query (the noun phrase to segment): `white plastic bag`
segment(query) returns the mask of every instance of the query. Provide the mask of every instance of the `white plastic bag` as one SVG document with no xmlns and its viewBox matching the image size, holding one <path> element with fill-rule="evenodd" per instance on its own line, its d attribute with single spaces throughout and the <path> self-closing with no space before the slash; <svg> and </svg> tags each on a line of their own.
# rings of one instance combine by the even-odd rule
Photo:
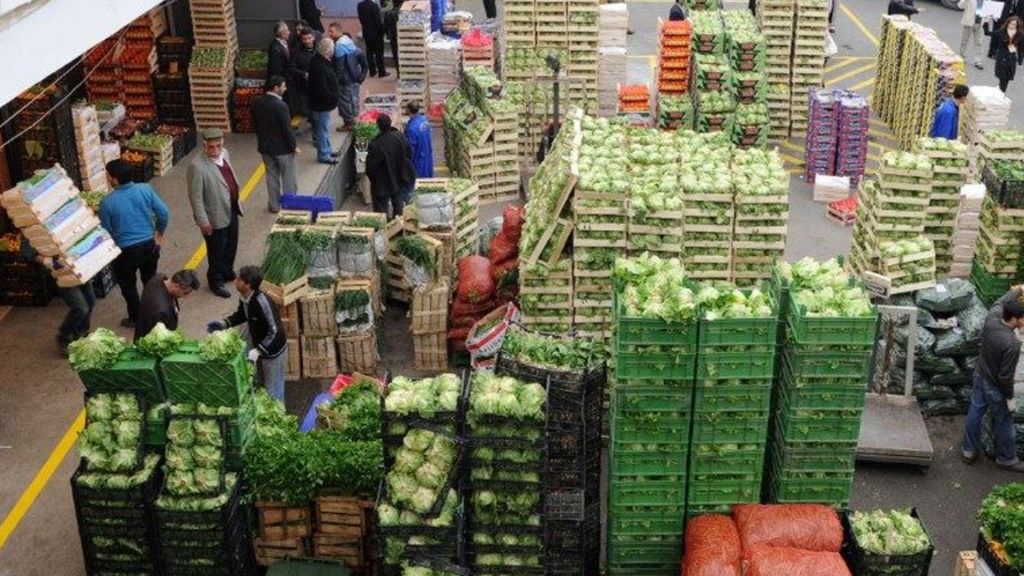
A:
<svg viewBox="0 0 1024 576">
<path fill-rule="evenodd" d="M 831 34 L 827 34 L 826 38 L 824 54 L 826 58 L 836 55 L 838 52 L 838 47 L 833 38 Z"/>
</svg>

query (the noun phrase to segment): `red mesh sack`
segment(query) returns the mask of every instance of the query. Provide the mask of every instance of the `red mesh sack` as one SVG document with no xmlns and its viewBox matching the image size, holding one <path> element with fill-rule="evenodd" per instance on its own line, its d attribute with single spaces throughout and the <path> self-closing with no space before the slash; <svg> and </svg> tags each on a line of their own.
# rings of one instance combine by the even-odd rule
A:
<svg viewBox="0 0 1024 576">
<path fill-rule="evenodd" d="M 702 515 L 691 520 L 687 523 L 685 535 L 685 546 L 686 554 L 683 560 L 683 575 L 688 576 L 742 576 L 742 550 L 738 530 L 730 517 L 722 515 Z"/>
<path fill-rule="evenodd" d="M 843 530 L 837 513 L 827 506 L 811 504 L 777 505 L 745 504 L 732 506 L 732 511 L 744 550 L 760 545 L 795 548 L 812 551 L 839 552 L 843 539 Z"/>
<path fill-rule="evenodd" d="M 490 246 L 489 254 L 491 263 L 495 265 L 518 259 L 518 240 L 513 241 L 510 237 L 508 232 L 503 228 L 493 239 Z"/>
<path fill-rule="evenodd" d="M 504 207 L 503 214 L 503 221 L 501 231 L 507 234 L 512 243 L 517 244 L 520 239 L 524 215 L 524 211 L 523 207 L 509 204 Z"/>
<path fill-rule="evenodd" d="M 496 306 L 493 298 L 483 302 L 475 303 L 456 301 L 451 305 L 450 314 L 450 318 L 455 319 L 466 317 L 481 317 L 493 310 Z"/>
<path fill-rule="evenodd" d="M 519 263 L 518 258 L 514 258 L 501 263 L 492 265 L 491 271 L 492 277 L 495 281 L 500 291 L 503 284 L 502 278 L 511 271 L 516 269 Z"/>
<path fill-rule="evenodd" d="M 463 327 L 453 328 L 448 331 L 447 338 L 450 340 L 465 340 L 468 336 L 471 329 L 471 325 Z"/>
<path fill-rule="evenodd" d="M 491 274 L 491 263 L 487 258 L 480 256 L 471 256 L 457 260 L 458 282 L 456 290 L 456 300 L 468 303 L 478 303 L 493 299 L 496 286 Z"/>
<path fill-rule="evenodd" d="M 764 546 L 756 546 L 746 550 L 746 576 L 852 576 L 845 562 L 840 554 L 836 552 L 809 551 L 792 548 Z"/>
</svg>

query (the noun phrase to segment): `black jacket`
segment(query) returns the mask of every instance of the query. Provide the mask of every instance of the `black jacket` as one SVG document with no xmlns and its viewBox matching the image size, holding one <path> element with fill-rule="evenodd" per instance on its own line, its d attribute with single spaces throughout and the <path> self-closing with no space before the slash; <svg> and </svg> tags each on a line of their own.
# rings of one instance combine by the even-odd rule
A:
<svg viewBox="0 0 1024 576">
<path fill-rule="evenodd" d="M 141 296 L 139 308 L 135 324 L 134 341 L 138 340 L 149 333 L 157 324 L 162 322 L 169 330 L 176 330 L 178 326 L 178 317 L 179 313 L 176 299 L 171 296 L 165 285 L 166 275 L 157 273 L 145 285 Z"/>
<path fill-rule="evenodd" d="M 310 111 L 323 112 L 332 110 L 338 105 L 339 91 L 338 78 L 330 61 L 317 54 L 312 60 L 309 73 L 308 96 Z"/>
<path fill-rule="evenodd" d="M 1002 319 L 1003 307 L 1007 302 L 1021 297 L 1021 288 L 1010 291 L 994 304 L 986 318 L 981 337 L 981 346 L 976 369 L 986 379 L 998 388 L 1005 398 L 1014 398 L 1014 376 L 1021 349 L 1021 345 L 1013 330 L 1005 325 Z"/>
<path fill-rule="evenodd" d="M 1015 78 L 1016 69 L 1024 60 L 1024 31 L 1018 30 L 1014 36 L 1013 41 L 1017 49 L 1015 54 L 1009 51 L 1009 45 L 1010 40 L 1007 28 L 1001 28 L 992 33 L 987 25 L 983 27 L 985 34 L 991 36 L 996 50 L 994 72 L 997 79 L 1009 81 Z"/>
<path fill-rule="evenodd" d="M 687 19 L 686 13 L 683 7 L 678 3 L 676 3 L 671 7 L 669 17 L 669 21 L 682 21 Z"/>
<path fill-rule="evenodd" d="M 370 180 L 372 196 L 389 198 L 412 187 L 415 182 L 415 171 L 412 162 L 412 151 L 404 135 L 393 128 L 379 135 L 369 144 L 368 149 L 365 170 Z"/>
<path fill-rule="evenodd" d="M 238 310 L 223 321 L 228 327 L 232 327 L 247 323 L 251 341 L 262 357 L 269 358 L 275 358 L 282 353 L 287 343 L 285 333 L 275 306 L 266 295 L 259 290 L 254 290 L 248 301 L 240 300 Z"/>
<path fill-rule="evenodd" d="M 317 52 L 315 48 L 306 48 L 300 43 L 292 49 L 291 56 L 289 63 L 289 73 L 296 88 L 301 91 L 305 92 L 308 87 L 308 74 L 311 63 Z"/>
<path fill-rule="evenodd" d="M 275 37 L 271 42 L 268 49 L 267 78 L 278 75 L 288 78 L 288 64 L 290 55 L 288 49 Z"/>
<path fill-rule="evenodd" d="M 887 15 L 903 15 L 909 17 L 920 12 L 917 8 L 912 5 L 912 0 L 889 0 Z"/>
<path fill-rule="evenodd" d="M 380 7 L 372 0 L 362 0 L 357 7 L 358 17 L 362 28 L 363 38 L 369 41 L 382 39 L 385 33 Z"/>
<path fill-rule="evenodd" d="M 316 5 L 315 0 L 299 0 L 299 8 L 300 18 L 306 22 L 313 29 L 320 32 L 324 31 L 323 25 L 321 19 L 321 11 Z"/>
<path fill-rule="evenodd" d="M 261 96 L 254 100 L 251 107 L 251 117 L 258 141 L 258 152 L 273 156 L 281 156 L 293 153 L 296 148 L 296 141 L 292 128 L 289 108 L 280 97 L 269 93 Z"/>
</svg>

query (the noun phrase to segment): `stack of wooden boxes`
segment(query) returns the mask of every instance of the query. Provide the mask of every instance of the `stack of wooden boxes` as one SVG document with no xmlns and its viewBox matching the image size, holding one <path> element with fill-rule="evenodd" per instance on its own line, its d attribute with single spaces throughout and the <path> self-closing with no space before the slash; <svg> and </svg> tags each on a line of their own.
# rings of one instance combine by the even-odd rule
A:
<svg viewBox="0 0 1024 576">
<path fill-rule="evenodd" d="M 228 105 L 234 80 L 234 62 L 238 49 L 238 43 L 233 0 L 190 0 L 190 5 L 195 43 L 189 72 L 192 106 L 197 127 L 201 131 L 207 128 L 218 128 L 226 132 L 231 129 Z"/>
<path fill-rule="evenodd" d="M 77 106 L 72 108 L 72 117 L 77 145 L 82 188 L 88 191 L 104 191 L 108 189 L 105 172 L 105 164 L 100 136 L 98 118 L 95 108 L 91 106 Z"/>
</svg>

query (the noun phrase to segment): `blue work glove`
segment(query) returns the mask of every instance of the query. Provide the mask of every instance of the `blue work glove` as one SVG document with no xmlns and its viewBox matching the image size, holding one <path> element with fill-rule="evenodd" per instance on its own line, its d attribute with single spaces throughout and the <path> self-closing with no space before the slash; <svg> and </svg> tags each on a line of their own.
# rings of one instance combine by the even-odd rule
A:
<svg viewBox="0 0 1024 576">
<path fill-rule="evenodd" d="M 226 329 L 226 324 L 222 321 L 210 321 L 206 326 L 207 333 L 212 333 L 217 331 Z"/>
</svg>

